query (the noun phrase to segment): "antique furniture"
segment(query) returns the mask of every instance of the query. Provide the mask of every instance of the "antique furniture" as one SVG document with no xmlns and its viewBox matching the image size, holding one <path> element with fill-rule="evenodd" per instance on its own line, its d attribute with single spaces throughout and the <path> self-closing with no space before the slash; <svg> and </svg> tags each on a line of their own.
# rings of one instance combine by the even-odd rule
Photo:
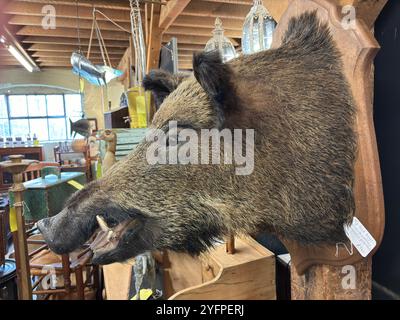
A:
<svg viewBox="0 0 400 320">
<path fill-rule="evenodd" d="M 25 158 L 39 161 L 43 161 L 43 150 L 42 146 L 34 146 L 30 147 L 26 146 L 27 147 L 12 147 L 0 148 L 0 155 L 1 161 L 8 160 L 9 155 L 24 155 Z M 12 175 L 6 172 L 0 167 L 0 192 L 8 190 L 11 186 L 13 181 L 12 179 Z"/>
<path fill-rule="evenodd" d="M 41 177 L 42 172 L 41 172 L 43 168 L 48 167 L 60 167 L 59 163 L 55 162 L 38 162 L 40 163 L 35 163 L 30 165 L 24 172 L 23 174 L 23 178 L 24 182 L 32 180 Z"/>
<path fill-rule="evenodd" d="M 22 287 L 20 298 L 30 300 L 33 294 L 41 297 L 48 298 L 56 293 L 59 297 L 85 299 L 85 287 L 90 287 L 96 292 L 99 279 L 97 267 L 89 264 L 92 254 L 88 247 L 75 255 L 65 255 L 59 256 L 50 251 L 42 238 L 40 234 L 32 234 L 26 240 L 25 219 L 23 219 L 23 224 L 18 223 L 17 235 L 24 237 L 21 241 L 14 242 L 17 264 L 25 263 L 28 270 L 22 269 L 23 274 L 20 281 Z M 78 172 L 60 172 L 58 167 L 50 167 L 46 166 L 40 169 L 40 177 L 20 184 L 18 190 L 15 186 L 10 192 L 10 206 L 22 211 L 27 221 L 36 221 L 42 218 L 56 214 L 61 211 L 67 198 L 76 191 L 76 186 L 70 184 L 70 182 L 82 184 L 86 182 L 85 174 Z M 55 276 L 62 275 L 63 286 L 54 288 L 43 288 L 43 281 L 53 271 Z M 32 170 L 23 169 L 15 181 L 20 181 L 27 171 L 37 171 L 41 164 L 32 164 Z M 14 161 L 21 161 L 21 155 L 10 159 Z M 31 287 L 30 276 L 37 277 Z M 23 189 L 25 192 L 23 202 L 20 193 Z M 74 274 L 75 284 L 72 285 L 71 274 Z M 28 276 L 28 284 L 21 283 Z M 14 164 L 8 161 L 8 165 Z M 84 280 L 84 270 L 86 276 Z"/>
<path fill-rule="evenodd" d="M 25 219 L 28 221 L 37 221 L 43 218 L 55 215 L 61 211 L 66 201 L 76 190 L 76 188 L 68 182 L 75 181 L 82 185 L 86 183 L 87 179 L 85 174 L 81 172 L 61 172 L 59 177 L 53 174 L 38 178 L 24 183 L 24 186 L 26 190 L 24 194 L 25 209 Z M 14 203 L 14 193 L 10 191 L 10 204 Z"/>
<path fill-rule="evenodd" d="M 99 266 L 91 264 L 92 253 L 88 245 L 77 252 L 69 254 L 57 255 L 48 249 L 48 247 L 40 234 L 36 234 L 28 238 L 27 243 L 31 246 L 29 256 L 30 273 L 34 280 L 32 287 L 32 294 L 37 296 L 38 299 L 75 299 L 82 300 L 95 298 L 99 287 Z"/>
<path fill-rule="evenodd" d="M 87 144 L 83 150 L 75 151 L 70 148 L 67 150 L 63 150 L 58 146 L 54 147 L 54 157 L 55 161 L 59 163 L 61 167 L 61 172 L 84 172 L 88 180 L 92 179 L 91 178 L 91 165 L 89 147 Z M 72 164 L 66 163 L 71 161 L 64 158 L 72 155 L 83 155 L 84 163 L 82 164 Z"/>
<path fill-rule="evenodd" d="M 17 276 L 19 292 L 18 293 L 19 299 L 24 300 L 31 300 L 32 298 L 31 292 L 32 288 L 30 280 L 28 254 L 26 238 L 25 225 L 24 208 L 23 193 L 25 189 L 23 182 L 23 173 L 29 165 L 36 161 L 32 160 L 23 160 L 23 155 L 11 155 L 7 161 L 0 162 L 0 166 L 7 172 L 11 173 L 14 182 L 9 191 L 13 193 L 13 205 L 10 204 L 10 222 L 12 217 L 15 225 L 12 227 L 14 234 L 13 241 L 14 239 L 15 256 L 17 268 Z"/>
<path fill-rule="evenodd" d="M 123 107 L 115 110 L 109 111 L 104 113 L 104 117 L 105 127 L 106 129 L 121 128 L 129 128 L 130 126 L 129 122 L 124 120 L 129 119 L 129 112 L 128 107 Z"/>
</svg>

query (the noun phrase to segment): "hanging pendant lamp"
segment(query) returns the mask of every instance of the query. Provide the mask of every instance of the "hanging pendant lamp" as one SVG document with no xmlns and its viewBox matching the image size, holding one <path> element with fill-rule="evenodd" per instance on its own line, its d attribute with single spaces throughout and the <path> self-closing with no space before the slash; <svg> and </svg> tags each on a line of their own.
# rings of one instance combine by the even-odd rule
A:
<svg viewBox="0 0 400 320">
<path fill-rule="evenodd" d="M 271 47 L 273 34 L 277 24 L 265 6 L 263 5 L 262 0 L 254 0 L 254 3 L 250 11 L 246 17 L 243 28 L 242 45 L 242 49 L 244 54 L 249 54 L 257 52 L 264 50 L 267 50 Z"/>
<path fill-rule="evenodd" d="M 216 18 L 215 23 L 215 28 L 212 33 L 213 33 L 213 37 L 208 41 L 204 50 L 208 52 L 209 51 L 218 50 L 222 58 L 223 62 L 226 62 L 236 57 L 236 50 L 231 42 L 228 38 L 224 36 L 224 30 L 222 24 L 221 18 Z"/>
</svg>

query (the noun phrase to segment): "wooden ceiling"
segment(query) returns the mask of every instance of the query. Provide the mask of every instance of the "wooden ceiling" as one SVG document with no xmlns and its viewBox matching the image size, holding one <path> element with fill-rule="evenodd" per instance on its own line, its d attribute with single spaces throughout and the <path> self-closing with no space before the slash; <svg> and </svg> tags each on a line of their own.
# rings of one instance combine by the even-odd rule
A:
<svg viewBox="0 0 400 320">
<path fill-rule="evenodd" d="M 15 36 L 40 68 L 50 68 L 55 67 L 70 68 L 70 57 L 72 52 L 78 48 L 78 24 L 82 50 L 86 53 L 88 47 L 92 24 L 92 12 L 94 7 L 102 12 L 125 28 L 130 29 L 129 0 L 79 0 L 77 5 L 74 0 L 0 0 L 0 20 Z M 155 5 L 156 16 L 159 21 L 159 27 L 156 31 L 162 34 L 162 42 L 166 43 L 173 37 L 178 37 L 179 65 L 180 69 L 190 69 L 193 52 L 204 48 L 206 42 L 210 39 L 216 16 L 222 19 L 226 34 L 236 45 L 240 45 L 243 21 L 251 6 L 253 0 L 163 0 L 166 4 L 161 6 Z M 100 15 L 96 16 L 113 65 L 117 66 L 129 44 L 128 34 L 120 30 Z M 42 9 L 45 4 L 52 4 L 56 10 L 56 29 L 43 30 L 42 23 L 43 16 Z M 0 66 L 21 66 L 5 49 L 0 48 Z M 94 38 L 91 59 L 95 63 L 102 63 L 101 54 L 97 39 Z M 143 11 L 142 20 L 145 16 Z"/>
</svg>

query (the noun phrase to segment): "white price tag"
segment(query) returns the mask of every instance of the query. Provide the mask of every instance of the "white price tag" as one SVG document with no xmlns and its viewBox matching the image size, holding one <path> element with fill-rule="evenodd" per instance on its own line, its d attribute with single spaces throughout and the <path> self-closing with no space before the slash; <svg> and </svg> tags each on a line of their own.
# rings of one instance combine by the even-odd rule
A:
<svg viewBox="0 0 400 320">
<path fill-rule="evenodd" d="M 348 226 L 346 224 L 344 227 L 345 232 L 347 236 L 351 242 L 362 256 L 365 257 L 374 249 L 376 245 L 376 241 L 373 237 L 360 221 L 358 218 L 354 217 L 352 224 Z"/>
</svg>

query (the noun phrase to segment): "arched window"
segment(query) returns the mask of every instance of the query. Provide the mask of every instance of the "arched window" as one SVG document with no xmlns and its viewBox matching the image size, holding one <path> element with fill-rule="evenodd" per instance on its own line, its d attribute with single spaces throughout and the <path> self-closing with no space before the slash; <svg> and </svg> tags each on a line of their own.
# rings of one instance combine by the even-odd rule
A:
<svg viewBox="0 0 400 320">
<path fill-rule="evenodd" d="M 35 133 L 40 141 L 57 141 L 69 139 L 70 135 L 69 119 L 75 121 L 81 118 L 82 112 L 82 96 L 78 93 L 66 89 L 44 86 L 24 86 L 24 88 L 17 86 L 11 88 L 2 88 L 0 95 L 0 136 L 4 137 L 21 137 L 25 140 L 26 136 L 30 133 L 31 138 Z"/>
</svg>

